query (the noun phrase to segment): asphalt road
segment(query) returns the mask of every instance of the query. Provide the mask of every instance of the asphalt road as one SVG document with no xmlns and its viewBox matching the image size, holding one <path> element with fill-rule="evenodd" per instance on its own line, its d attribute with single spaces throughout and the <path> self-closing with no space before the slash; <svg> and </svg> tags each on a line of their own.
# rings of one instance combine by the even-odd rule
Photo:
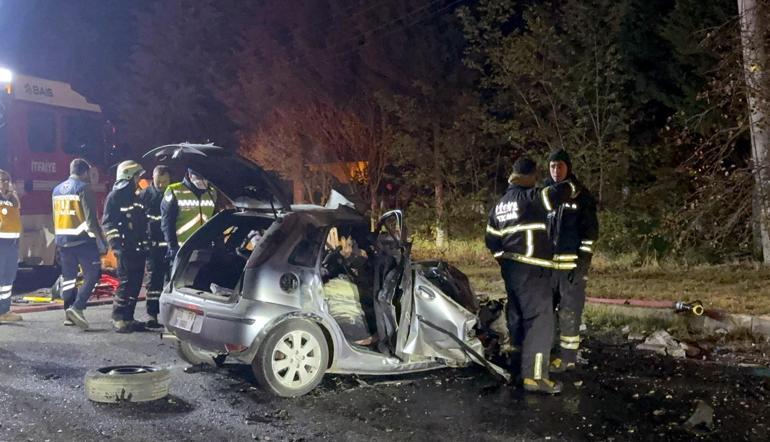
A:
<svg viewBox="0 0 770 442">
<path fill-rule="evenodd" d="M 160 341 L 158 333 L 115 334 L 109 330 L 109 307 L 96 307 L 85 312 L 96 331 L 84 332 L 62 325 L 62 311 L 27 314 L 23 323 L 0 325 L 0 441 L 143 440 L 368 440 L 694 440 L 767 440 L 770 411 L 770 379 L 762 368 L 737 366 L 737 362 L 768 363 L 767 348 L 751 346 L 715 353 L 708 361 L 677 360 L 639 352 L 622 343 L 610 343 L 606 338 L 589 340 L 580 374 L 565 376 L 566 394 L 556 397 L 526 395 L 512 387 L 498 385 L 482 369 L 470 368 L 391 378 L 327 376 L 323 384 L 307 396 L 294 399 L 273 398 L 256 387 L 248 365 L 228 364 L 223 369 L 191 370 L 176 355 L 174 345 Z M 96 404 L 85 399 L 82 380 L 88 369 L 117 364 L 144 364 L 168 367 L 172 370 L 171 397 L 146 404 Z M 682 423 L 692 414 L 697 400 L 704 400 L 714 408 L 714 431 L 698 434 L 684 429 Z"/>
</svg>

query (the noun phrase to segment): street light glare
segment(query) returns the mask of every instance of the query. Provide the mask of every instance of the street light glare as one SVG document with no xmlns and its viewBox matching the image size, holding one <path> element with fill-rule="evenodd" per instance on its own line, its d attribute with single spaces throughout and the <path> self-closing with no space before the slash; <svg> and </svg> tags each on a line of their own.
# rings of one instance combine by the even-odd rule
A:
<svg viewBox="0 0 770 442">
<path fill-rule="evenodd" d="M 0 83 L 8 83 L 12 82 L 13 78 L 13 74 L 12 71 L 6 68 L 0 68 Z"/>
</svg>

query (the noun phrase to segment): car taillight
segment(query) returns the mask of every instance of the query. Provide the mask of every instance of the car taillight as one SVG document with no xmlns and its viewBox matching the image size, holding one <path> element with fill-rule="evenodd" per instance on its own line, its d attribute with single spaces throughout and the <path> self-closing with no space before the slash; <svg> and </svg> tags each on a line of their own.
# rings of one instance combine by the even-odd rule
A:
<svg viewBox="0 0 770 442">
<path fill-rule="evenodd" d="M 248 349 L 248 347 L 244 345 L 238 344 L 225 344 L 225 349 L 230 353 L 237 353 L 242 352 Z"/>
</svg>

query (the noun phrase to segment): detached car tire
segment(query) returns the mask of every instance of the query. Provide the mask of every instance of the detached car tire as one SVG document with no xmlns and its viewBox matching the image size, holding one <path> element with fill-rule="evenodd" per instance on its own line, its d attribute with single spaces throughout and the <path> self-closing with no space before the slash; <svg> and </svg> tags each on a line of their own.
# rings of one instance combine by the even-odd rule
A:
<svg viewBox="0 0 770 442">
<path fill-rule="evenodd" d="M 168 395 L 170 382 L 170 373 L 168 369 L 148 366 L 128 365 L 124 366 L 117 366 L 105 367 L 90 371 L 85 375 L 85 389 L 88 399 L 96 402 L 111 403 L 126 401 L 131 402 L 146 402 L 161 399 Z"/>
<path fill-rule="evenodd" d="M 302 319 L 291 319 L 280 324 L 270 331 L 260 347 L 255 358 L 252 363 L 252 369 L 258 382 L 265 390 L 282 397 L 294 397 L 303 395 L 314 389 L 321 381 L 328 365 L 329 357 L 329 348 L 324 334 L 318 325 L 310 321 Z"/>
<path fill-rule="evenodd" d="M 226 355 L 208 351 L 195 346 L 188 342 L 180 341 L 177 347 L 177 354 L 186 362 L 192 365 L 199 365 L 203 364 L 218 367 L 222 367 L 228 355 Z"/>
</svg>

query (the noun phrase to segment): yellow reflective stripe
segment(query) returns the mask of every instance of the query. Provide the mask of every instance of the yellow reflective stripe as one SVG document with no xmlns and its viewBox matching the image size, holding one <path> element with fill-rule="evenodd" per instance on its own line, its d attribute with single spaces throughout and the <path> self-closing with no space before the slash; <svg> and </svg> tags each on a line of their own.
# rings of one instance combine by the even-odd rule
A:
<svg viewBox="0 0 770 442">
<path fill-rule="evenodd" d="M 534 251 L 534 242 L 533 231 L 531 230 L 526 230 L 526 240 L 527 246 L 526 255 L 527 257 L 531 257 L 533 255 Z"/>
<path fill-rule="evenodd" d="M 11 239 L 20 238 L 20 233 L 18 232 L 0 232 L 0 238 L 5 239 Z"/>
<path fill-rule="evenodd" d="M 556 254 L 558 255 L 554 255 L 554 261 L 573 261 L 578 259 L 578 256 L 574 254 Z"/>
<path fill-rule="evenodd" d="M 595 242 L 592 240 L 583 240 L 582 239 L 581 244 L 586 245 L 591 245 Z"/>
<path fill-rule="evenodd" d="M 542 378 L 542 370 L 543 354 L 541 353 L 536 353 L 535 357 L 534 368 L 534 379 L 537 380 L 541 380 Z"/>
<path fill-rule="evenodd" d="M 580 342 L 580 337 L 579 335 L 575 336 L 567 336 L 561 335 L 559 339 L 563 342 L 575 343 L 573 342 Z"/>
<path fill-rule="evenodd" d="M 553 268 L 554 264 L 552 261 L 533 257 L 529 257 L 522 255 L 514 253 L 506 252 L 498 252 L 493 255 L 497 258 L 502 258 L 509 259 L 528 264 L 549 268 Z"/>
<path fill-rule="evenodd" d="M 205 222 L 202 217 L 204 216 L 199 214 L 194 217 L 176 230 L 177 236 L 179 236 L 186 232 L 200 223 Z"/>
<path fill-rule="evenodd" d="M 552 267 L 558 270 L 571 270 L 576 268 L 577 264 L 574 262 L 554 262 Z"/>
<path fill-rule="evenodd" d="M 521 231 L 540 230 L 546 230 L 546 225 L 543 223 L 532 223 L 526 224 L 517 225 L 505 228 L 499 231 L 502 235 L 516 233 Z"/>
<path fill-rule="evenodd" d="M 487 225 L 486 230 L 486 232 L 492 235 L 497 236 L 501 236 L 503 235 L 501 231 L 495 229 L 489 225 Z"/>
<path fill-rule="evenodd" d="M 88 223 L 84 222 L 75 228 L 59 228 L 55 227 L 55 234 L 60 235 L 78 235 L 82 233 L 87 231 L 87 224 Z M 90 231 L 89 234 L 90 236 Z"/>
<path fill-rule="evenodd" d="M 75 194 L 69 194 L 67 195 L 60 195 L 52 196 L 53 200 L 69 200 L 80 201 L 80 199 L 79 195 Z"/>
<path fill-rule="evenodd" d="M 592 248 L 588 246 L 582 246 L 578 249 L 580 250 L 588 253 L 592 253 Z"/>
<path fill-rule="evenodd" d="M 542 196 L 543 203 L 547 211 L 552 211 L 553 209 L 552 205 L 549 198 L 548 193 L 549 187 L 546 187 L 542 189 L 541 194 L 541 198 Z"/>
<path fill-rule="evenodd" d="M 560 347 L 565 349 L 572 350 L 578 350 L 579 348 L 579 342 L 573 343 L 569 343 L 561 342 L 560 345 Z"/>
</svg>

